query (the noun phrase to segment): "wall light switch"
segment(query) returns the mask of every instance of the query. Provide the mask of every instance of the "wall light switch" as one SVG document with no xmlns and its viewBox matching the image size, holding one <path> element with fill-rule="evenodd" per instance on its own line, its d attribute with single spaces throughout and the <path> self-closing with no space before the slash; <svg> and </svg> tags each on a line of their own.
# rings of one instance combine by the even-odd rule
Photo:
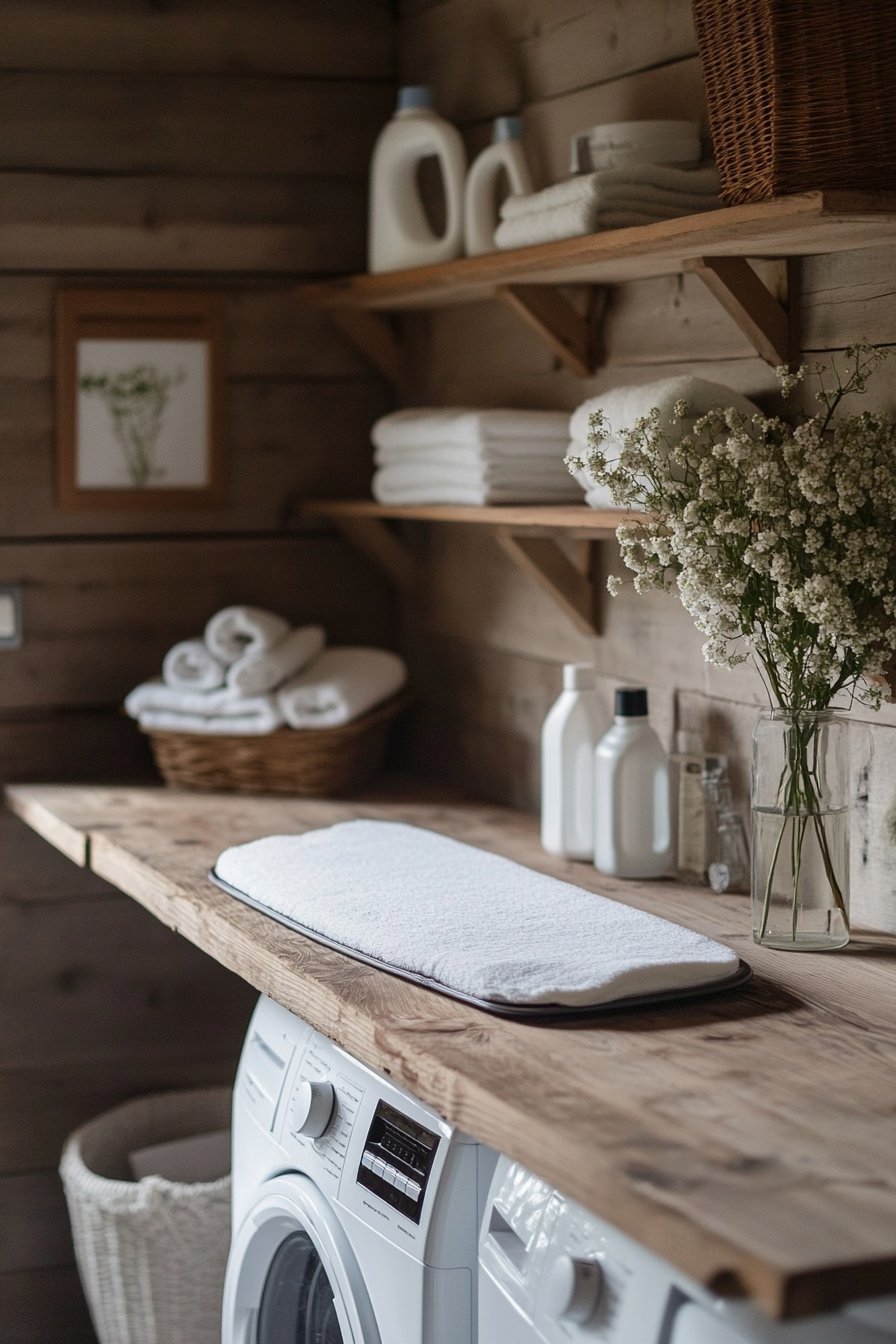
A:
<svg viewBox="0 0 896 1344">
<path fill-rule="evenodd" d="M 0 585 L 0 651 L 16 649 L 21 646 L 23 637 L 22 618 L 22 589 L 20 585 Z"/>
</svg>

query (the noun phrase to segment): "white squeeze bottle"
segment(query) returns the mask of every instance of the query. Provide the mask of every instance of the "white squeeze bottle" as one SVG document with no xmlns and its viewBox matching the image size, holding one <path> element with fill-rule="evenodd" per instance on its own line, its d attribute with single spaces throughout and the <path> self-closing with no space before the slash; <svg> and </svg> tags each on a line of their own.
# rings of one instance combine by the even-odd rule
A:
<svg viewBox="0 0 896 1344">
<path fill-rule="evenodd" d="M 463 248 L 463 191 L 467 157 L 459 131 L 432 110 L 430 91 L 427 87 L 414 86 L 399 89 L 397 112 L 376 141 L 371 168 L 369 236 L 369 271 L 382 272 L 448 261 L 460 255 Z M 444 189 L 446 221 L 442 236 L 435 234 L 426 216 L 418 181 L 418 168 L 423 159 L 437 157 Z"/>
<path fill-rule="evenodd" d="M 541 738 L 541 825 L 542 845 L 550 853 L 570 858 L 591 859 L 593 854 L 593 791 L 594 749 L 605 720 L 594 690 L 594 668 L 589 664 L 568 664 L 563 667 L 563 690 L 544 720 Z"/>
<path fill-rule="evenodd" d="M 470 167 L 465 187 L 464 212 L 465 250 L 468 255 L 478 255 L 496 250 L 494 235 L 499 222 L 498 191 L 501 173 L 505 171 L 512 195 L 528 195 L 534 191 L 531 175 L 521 145 L 523 123 L 521 118 L 501 116 L 494 120 L 492 144 L 482 151 Z"/>
<path fill-rule="evenodd" d="M 647 692 L 644 688 L 619 688 L 615 695 L 615 723 L 598 743 L 595 754 L 595 867 L 604 873 L 625 878 L 659 878 L 667 871 L 670 855 L 669 791 L 667 757 L 658 737 L 648 723 Z"/>
</svg>

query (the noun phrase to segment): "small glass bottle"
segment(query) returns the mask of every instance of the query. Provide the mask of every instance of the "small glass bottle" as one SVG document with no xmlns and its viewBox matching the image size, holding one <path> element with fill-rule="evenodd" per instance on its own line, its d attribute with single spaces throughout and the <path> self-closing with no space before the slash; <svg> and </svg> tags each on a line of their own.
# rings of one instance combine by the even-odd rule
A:
<svg viewBox="0 0 896 1344">
<path fill-rule="evenodd" d="M 676 750 L 669 757 L 670 827 L 672 847 L 670 870 L 673 875 L 683 881 L 705 883 L 710 843 L 707 800 L 703 784 L 704 753 L 702 739 L 698 731 L 678 730 L 676 734 Z"/>
<path fill-rule="evenodd" d="M 707 875 L 712 890 L 718 894 L 728 890 L 745 890 L 749 877 L 749 855 L 743 820 L 734 807 L 726 755 L 707 755 L 704 760 L 702 782 L 707 805 L 708 819 L 707 833 L 709 840 Z"/>
</svg>

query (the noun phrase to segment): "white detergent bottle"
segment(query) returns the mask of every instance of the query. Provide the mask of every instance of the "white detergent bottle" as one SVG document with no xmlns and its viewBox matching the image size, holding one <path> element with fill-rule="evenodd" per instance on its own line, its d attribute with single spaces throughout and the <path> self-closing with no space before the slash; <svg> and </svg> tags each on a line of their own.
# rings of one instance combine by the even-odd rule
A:
<svg viewBox="0 0 896 1344">
<path fill-rule="evenodd" d="M 661 877 L 667 871 L 670 855 L 669 790 L 667 757 L 658 737 L 648 722 L 647 692 L 644 688 L 616 690 L 614 724 L 597 745 L 595 756 L 595 837 L 594 864 L 601 872 L 624 878 L 648 879 Z"/>
<path fill-rule="evenodd" d="M 568 664 L 563 667 L 563 690 L 544 720 L 541 738 L 541 827 L 542 845 L 550 853 L 570 858 L 589 859 L 593 857 L 593 792 L 594 748 L 605 722 L 594 689 L 594 670 L 591 664 Z"/>
<path fill-rule="evenodd" d="M 432 110 L 429 88 L 416 86 L 399 89 L 397 112 L 376 141 L 371 167 L 369 235 L 369 271 L 383 272 L 449 261 L 460 255 L 463 247 L 463 190 L 466 165 L 465 149 L 459 132 Z M 418 180 L 419 164 L 430 156 L 438 158 L 444 191 L 446 223 L 441 237 L 433 231 L 425 211 Z"/>
<path fill-rule="evenodd" d="M 498 189 L 501 173 L 505 171 L 512 195 L 529 195 L 535 190 L 521 143 L 523 123 L 521 118 L 501 116 L 494 120 L 492 143 L 474 161 L 467 176 L 464 201 L 464 220 L 465 250 L 468 255 L 477 255 L 495 251 L 494 235 L 499 223 Z"/>
</svg>

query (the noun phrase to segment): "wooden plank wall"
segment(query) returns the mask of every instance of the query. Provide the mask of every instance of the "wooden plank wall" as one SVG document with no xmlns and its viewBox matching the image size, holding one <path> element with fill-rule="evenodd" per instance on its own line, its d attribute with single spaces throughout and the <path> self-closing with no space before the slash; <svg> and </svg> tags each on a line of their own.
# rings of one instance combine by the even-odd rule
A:
<svg viewBox="0 0 896 1344">
<path fill-rule="evenodd" d="M 415 534 L 428 559 L 430 594 L 422 612 L 408 612 L 408 649 L 418 677 L 429 689 L 416 740 L 419 754 L 466 788 L 526 807 L 538 806 L 538 729 L 560 686 L 560 664 L 567 660 L 594 661 L 608 710 L 615 683 L 648 681 L 654 720 L 669 743 L 676 725 L 703 728 L 708 747 L 730 750 L 738 797 L 746 805 L 750 729 L 764 697 L 755 675 L 711 668 L 703 662 L 700 637 L 674 599 L 655 594 L 639 598 L 630 587 L 605 605 L 605 635 L 585 639 L 539 589 L 513 568 L 493 540 L 472 529 L 444 526 Z M 504 112 L 524 115 L 526 151 L 539 187 L 566 175 L 569 134 L 602 122 L 658 116 L 706 118 L 689 0 L 401 0 L 399 66 L 402 82 L 432 84 L 438 110 L 461 127 L 471 154 L 488 142 L 491 118 Z M 774 405 L 775 379 L 695 276 L 623 284 L 612 291 L 606 330 L 607 364 L 594 379 L 578 380 L 501 304 L 483 304 L 406 318 L 416 353 L 419 403 L 571 409 L 598 390 L 692 371 Z M 896 248 L 808 260 L 802 273 L 804 343 L 808 361 L 826 360 L 856 337 L 896 345 Z M 857 764 L 857 829 L 853 839 L 854 908 L 859 920 L 896 930 L 896 847 L 885 820 L 896 791 L 896 710 L 886 706 L 873 722 L 870 783 Z M 872 395 L 877 404 L 896 408 L 892 374 L 882 373 Z M 618 559 L 607 546 L 611 573 Z"/>
<path fill-rule="evenodd" d="M 387 0 L 255 0 L 250 6 L 231 0 L 0 0 L 0 581 L 24 585 L 25 642 L 20 651 L 0 653 L 0 777 L 8 779 L 152 778 L 143 740 L 118 708 L 126 690 L 155 670 L 172 641 L 195 633 L 215 609 L 234 600 L 271 606 L 294 620 L 323 621 L 335 640 L 389 643 L 394 636 L 393 595 L 350 548 L 329 532 L 300 530 L 296 514 L 303 495 L 364 493 L 370 478 L 368 424 L 392 405 L 392 394 L 326 321 L 297 311 L 288 294 L 295 280 L 364 266 L 367 164 L 373 139 L 393 104 L 392 27 Z M 0 819 L 0 1334 L 5 1344 L 86 1344 L 93 1336 L 75 1273 L 56 1165 L 64 1137 L 75 1125 L 124 1098 L 152 1090 L 229 1081 L 254 997 L 243 984 L 101 882 L 64 860 L 9 816 Z M 200 511 L 59 513 L 52 502 L 52 304 L 59 282 L 212 285 L 226 290 L 230 333 L 228 371 L 231 492 L 227 507 Z M 193 274 L 177 277 L 184 245 L 192 249 Z M 132 273 L 141 256 L 151 257 L 156 275 Z"/>
</svg>

